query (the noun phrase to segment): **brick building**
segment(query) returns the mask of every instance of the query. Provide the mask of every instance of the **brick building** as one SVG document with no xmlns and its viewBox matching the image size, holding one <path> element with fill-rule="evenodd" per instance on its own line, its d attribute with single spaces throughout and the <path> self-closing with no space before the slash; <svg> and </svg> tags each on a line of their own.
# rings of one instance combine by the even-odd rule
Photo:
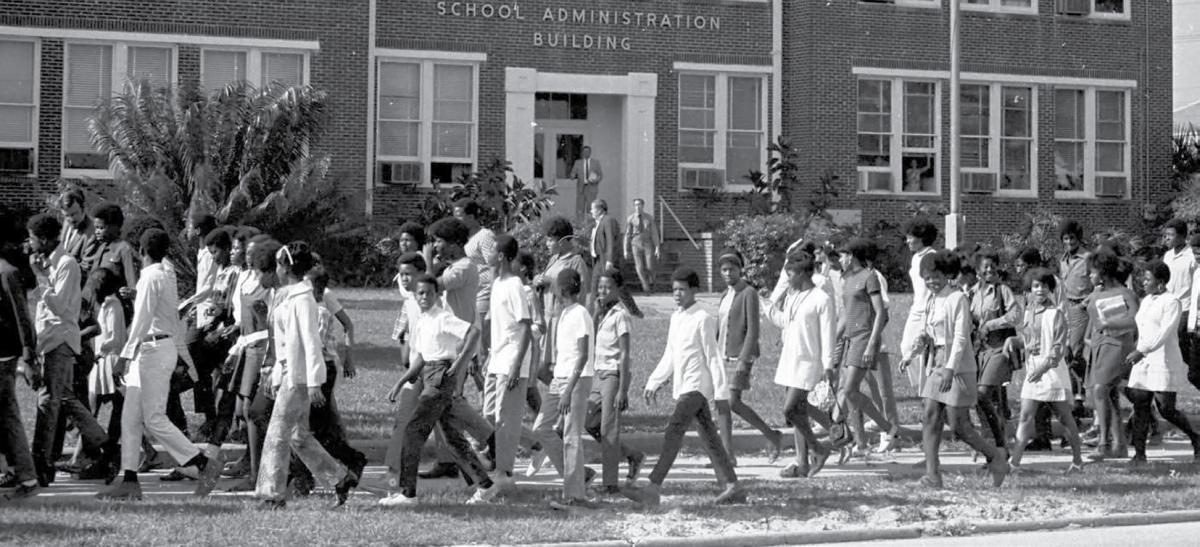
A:
<svg viewBox="0 0 1200 547">
<path fill-rule="evenodd" d="M 586 144 L 604 170 L 599 193 L 622 215 L 633 198 L 642 198 L 656 215 L 667 205 L 666 233 L 673 240 L 711 228 L 748 208 L 733 196 L 749 188 L 743 175 L 766 164 L 765 144 L 781 133 L 799 147 L 805 165 L 800 201 L 826 171 L 839 177 L 838 208 L 866 222 L 907 217 L 910 202 L 945 203 L 949 195 L 948 0 L 340 0 L 153 0 L 0 0 L 0 199 L 40 201 L 59 177 L 105 177 L 104 161 L 90 151 L 84 123 L 89 108 L 133 75 L 215 86 L 233 80 L 307 82 L 329 92 L 334 118 L 326 146 L 334 159 L 331 173 L 361 209 L 386 222 L 410 215 L 426 187 L 499 158 L 510 160 L 517 176 L 559 188 L 559 211 L 574 212 L 574 184 L 566 175 Z M 1159 201 L 1169 174 L 1172 89 L 1171 4 L 1164 0 L 962 0 L 962 158 L 966 238 L 982 239 L 1015 228 L 1025 212 L 1040 208 L 1107 222 L 1136 223 L 1145 205 Z M 692 188 L 715 189 L 722 200 Z"/>
</svg>

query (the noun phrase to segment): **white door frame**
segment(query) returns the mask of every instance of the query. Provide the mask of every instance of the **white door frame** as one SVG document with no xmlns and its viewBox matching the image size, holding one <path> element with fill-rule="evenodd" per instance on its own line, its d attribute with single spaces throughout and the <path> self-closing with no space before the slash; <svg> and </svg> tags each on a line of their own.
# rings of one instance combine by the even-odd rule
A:
<svg viewBox="0 0 1200 547">
<path fill-rule="evenodd" d="M 628 202 L 638 197 L 644 200 L 647 211 L 654 211 L 655 99 L 657 95 L 657 73 L 630 73 L 626 75 L 601 75 L 540 72 L 533 68 L 507 67 L 505 80 L 506 154 L 512 164 L 513 174 L 523 180 L 533 181 L 533 157 L 535 125 L 535 93 L 542 92 L 621 95 L 625 97 L 622 142 L 623 156 L 620 168 L 625 186 L 624 196 Z"/>
</svg>

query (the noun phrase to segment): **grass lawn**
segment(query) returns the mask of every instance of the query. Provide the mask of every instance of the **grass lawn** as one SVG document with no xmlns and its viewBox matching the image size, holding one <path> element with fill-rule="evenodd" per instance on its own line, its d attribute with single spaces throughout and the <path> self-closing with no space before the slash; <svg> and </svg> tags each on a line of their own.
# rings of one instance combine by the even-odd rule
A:
<svg viewBox="0 0 1200 547">
<path fill-rule="evenodd" d="M 7 507 L 0 513 L 0 543 L 52 545 L 112 544 L 211 544 L 228 542 L 232 532 L 240 545 L 335 544 L 428 544 L 519 543 L 708 535 L 921 526 L 930 534 L 954 535 L 965 532 L 970 524 L 984 521 L 1001 522 L 1189 509 L 1200 494 L 1200 479 L 1191 465 L 1159 464 L 1133 473 L 1118 465 L 1089 466 L 1083 475 L 1025 472 L 997 491 L 983 475 L 947 473 L 947 490 L 914 489 L 915 472 L 906 465 L 895 465 L 896 474 L 866 477 L 822 478 L 798 481 L 750 481 L 750 503 L 719 508 L 706 504 L 716 492 L 713 484 L 668 482 L 663 507 L 644 511 L 621 499 L 608 499 L 599 510 L 580 514 L 566 514 L 549 509 L 550 489 L 526 489 L 495 505 L 461 506 L 468 494 L 465 488 L 426 498 L 422 506 L 403 510 L 378 509 L 371 497 L 356 497 L 342 510 L 328 511 L 329 496 L 320 496 L 292 503 L 286 511 L 262 513 L 247 498 L 213 497 L 196 501 L 170 497 L 131 505 L 55 501 L 47 496 Z"/>
</svg>

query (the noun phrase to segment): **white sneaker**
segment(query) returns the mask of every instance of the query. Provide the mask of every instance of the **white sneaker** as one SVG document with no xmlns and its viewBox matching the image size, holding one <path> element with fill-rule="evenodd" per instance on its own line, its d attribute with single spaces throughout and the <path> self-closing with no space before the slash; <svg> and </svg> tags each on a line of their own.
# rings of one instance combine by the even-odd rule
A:
<svg viewBox="0 0 1200 547">
<path fill-rule="evenodd" d="M 418 498 L 414 497 L 408 497 L 400 493 L 393 493 L 379 500 L 378 505 L 385 507 L 393 507 L 412 506 L 418 504 Z"/>
<path fill-rule="evenodd" d="M 898 446 L 900 439 L 898 435 L 893 435 L 889 433 L 885 433 L 881 435 L 880 445 L 877 447 L 876 451 L 880 453 L 888 453 L 894 451 Z"/>
<path fill-rule="evenodd" d="M 543 450 L 536 450 L 531 452 L 529 465 L 525 473 L 526 477 L 532 477 L 536 475 L 545 464 L 547 456 Z"/>
<path fill-rule="evenodd" d="M 872 419 L 867 419 L 864 423 L 864 428 L 867 432 L 872 433 L 879 432 L 880 429 L 877 423 Z"/>
<path fill-rule="evenodd" d="M 494 482 L 492 487 L 485 489 L 477 489 L 470 499 L 465 503 L 469 505 L 473 505 L 489 503 L 496 498 L 500 490 Z"/>
</svg>

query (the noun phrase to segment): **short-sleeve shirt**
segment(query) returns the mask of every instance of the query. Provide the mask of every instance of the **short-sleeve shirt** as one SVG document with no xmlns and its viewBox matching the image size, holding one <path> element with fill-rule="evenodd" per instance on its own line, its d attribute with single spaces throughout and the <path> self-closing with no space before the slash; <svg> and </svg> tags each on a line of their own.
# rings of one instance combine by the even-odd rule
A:
<svg viewBox="0 0 1200 547">
<path fill-rule="evenodd" d="M 426 361 L 453 360 L 459 356 L 459 349 L 471 327 L 471 323 L 460 319 L 452 313 L 441 307 L 437 306 L 428 311 L 421 314 L 418 320 L 412 326 L 412 334 L 411 351 L 414 356 L 419 355 Z"/>
<path fill-rule="evenodd" d="M 439 280 L 444 289 L 443 300 L 447 308 L 460 318 L 474 323 L 477 316 L 477 295 L 479 288 L 479 270 L 469 258 L 463 257 L 450 264 L 444 272 Z"/>
<path fill-rule="evenodd" d="M 617 304 L 611 308 L 596 327 L 596 341 L 594 370 L 599 371 L 620 371 L 621 355 L 619 342 L 620 336 L 631 333 L 631 322 L 630 317 L 623 305 Z"/>
<path fill-rule="evenodd" d="M 851 337 L 871 333 L 875 319 L 875 312 L 871 300 L 873 296 L 883 293 L 878 277 L 873 270 L 864 268 L 853 274 L 843 276 L 843 290 L 845 322 L 845 329 L 844 336 Z"/>
<path fill-rule="evenodd" d="M 587 360 L 580 377 L 589 377 L 594 375 L 594 345 L 590 342 L 595 339 L 593 321 L 585 308 L 575 302 L 563 310 L 558 323 L 556 337 L 558 341 L 556 349 L 556 358 L 554 366 L 554 378 L 567 378 L 571 376 L 580 357 L 577 341 L 586 336 L 589 340 L 587 347 Z"/>
<path fill-rule="evenodd" d="M 492 345 L 488 370 L 490 374 L 508 374 L 511 370 L 512 363 L 520 351 L 519 345 L 521 328 L 521 323 L 531 321 L 532 316 L 521 279 L 516 276 L 497 278 L 492 285 L 489 305 L 490 337 Z M 529 378 L 529 368 L 528 359 L 524 359 L 520 367 L 520 377 Z"/>
</svg>

